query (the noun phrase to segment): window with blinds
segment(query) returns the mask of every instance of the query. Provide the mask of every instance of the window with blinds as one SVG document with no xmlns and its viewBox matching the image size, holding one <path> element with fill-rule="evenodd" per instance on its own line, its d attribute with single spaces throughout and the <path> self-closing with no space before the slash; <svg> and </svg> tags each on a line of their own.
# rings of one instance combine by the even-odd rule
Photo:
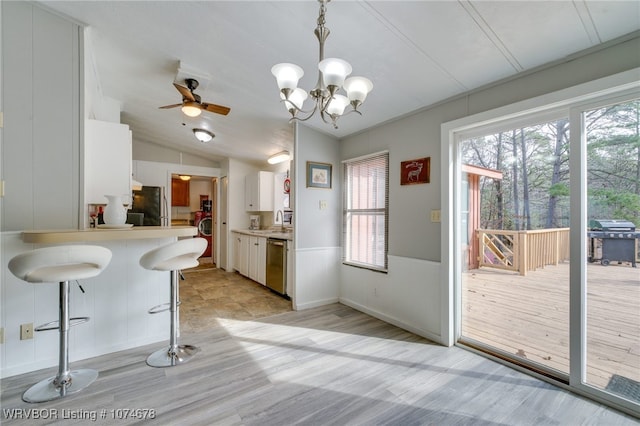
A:
<svg viewBox="0 0 640 426">
<path fill-rule="evenodd" d="M 343 263 L 351 265 L 381 271 L 387 271 L 388 225 L 388 152 L 383 152 L 344 161 L 343 255 Z"/>
</svg>

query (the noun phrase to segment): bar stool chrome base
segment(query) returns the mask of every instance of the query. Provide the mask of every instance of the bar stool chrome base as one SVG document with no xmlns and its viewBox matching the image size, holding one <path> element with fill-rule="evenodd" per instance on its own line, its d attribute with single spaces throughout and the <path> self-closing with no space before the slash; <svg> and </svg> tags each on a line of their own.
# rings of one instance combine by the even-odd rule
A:
<svg viewBox="0 0 640 426">
<path fill-rule="evenodd" d="M 98 375 L 98 371 L 91 369 L 77 369 L 69 372 L 65 384 L 57 383 L 60 381 L 57 375 L 41 381 L 35 384 L 25 391 L 22 396 L 23 401 L 30 403 L 34 403 L 45 402 L 55 400 L 77 392 L 87 387 L 97 379 Z"/>
<path fill-rule="evenodd" d="M 58 330 L 59 343 L 58 366 L 57 375 L 41 381 L 32 386 L 24 392 L 22 398 L 25 402 L 32 403 L 45 402 L 61 398 L 84 389 L 96 380 L 98 376 L 98 371 L 90 369 L 69 370 L 69 331 L 72 326 L 89 321 L 88 317 L 70 317 L 70 282 L 97 276 L 106 268 L 112 257 L 111 251 L 101 246 L 76 245 L 41 248 L 17 255 L 9 261 L 8 268 L 17 277 L 27 282 L 38 283 L 59 282 L 58 320 L 49 322 L 35 328 L 35 331 Z"/>
<path fill-rule="evenodd" d="M 160 368 L 177 366 L 188 362 L 200 349 L 192 345 L 179 345 L 179 283 L 182 269 L 198 266 L 198 258 L 206 250 L 207 243 L 205 239 L 200 237 L 180 240 L 150 251 L 143 255 L 140 260 L 140 265 L 145 269 L 170 272 L 170 296 L 169 309 L 170 315 L 169 346 L 156 351 L 149 355 L 146 362 L 149 366 Z M 149 313 L 154 314 L 164 311 L 162 304 L 149 309 Z"/>
<path fill-rule="evenodd" d="M 152 367 L 161 368 L 180 365 L 190 361 L 196 353 L 200 351 L 198 347 L 191 345 L 180 345 L 174 349 L 170 347 L 158 350 L 149 355 L 146 361 L 147 364 Z"/>
</svg>

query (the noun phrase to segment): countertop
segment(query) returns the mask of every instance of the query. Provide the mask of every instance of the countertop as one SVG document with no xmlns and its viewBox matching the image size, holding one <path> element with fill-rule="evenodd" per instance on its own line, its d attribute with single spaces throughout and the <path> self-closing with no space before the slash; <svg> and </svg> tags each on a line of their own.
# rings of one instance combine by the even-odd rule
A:
<svg viewBox="0 0 640 426">
<path fill-rule="evenodd" d="M 129 240 L 155 238 L 176 237 L 189 237 L 197 235 L 197 228 L 192 226 L 135 226 L 130 228 L 119 228 L 115 229 L 109 228 L 67 229 L 45 230 L 23 231 L 22 236 L 23 241 L 27 243 L 63 243 L 93 241 Z"/>
<path fill-rule="evenodd" d="M 247 235 L 249 235 L 269 238 L 273 238 L 292 241 L 293 239 L 293 232 L 280 232 L 279 230 L 267 229 L 258 230 L 242 229 L 236 229 L 231 231 L 234 232 Z"/>
</svg>

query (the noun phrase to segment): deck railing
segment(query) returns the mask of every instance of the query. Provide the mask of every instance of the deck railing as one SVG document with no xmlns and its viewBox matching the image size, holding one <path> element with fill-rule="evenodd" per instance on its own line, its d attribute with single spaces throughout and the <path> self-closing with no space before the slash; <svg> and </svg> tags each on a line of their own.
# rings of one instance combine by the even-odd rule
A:
<svg viewBox="0 0 640 426">
<path fill-rule="evenodd" d="M 516 231 L 477 229 L 479 241 L 479 267 L 483 266 L 501 269 L 516 271 L 521 275 L 526 275 L 528 271 L 533 271 L 546 265 L 554 265 L 569 259 L 569 228 L 555 228 L 548 229 Z"/>
</svg>

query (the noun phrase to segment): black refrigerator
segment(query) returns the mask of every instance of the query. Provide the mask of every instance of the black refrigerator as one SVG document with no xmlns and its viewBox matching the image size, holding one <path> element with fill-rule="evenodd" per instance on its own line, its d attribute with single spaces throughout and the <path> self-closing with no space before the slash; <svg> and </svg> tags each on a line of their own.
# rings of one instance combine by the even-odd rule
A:
<svg viewBox="0 0 640 426">
<path fill-rule="evenodd" d="M 142 190 L 134 190 L 133 195 L 132 208 L 127 212 L 135 214 L 143 213 L 142 224 L 144 226 L 162 226 L 162 187 L 148 186 L 142 186 Z"/>
</svg>

